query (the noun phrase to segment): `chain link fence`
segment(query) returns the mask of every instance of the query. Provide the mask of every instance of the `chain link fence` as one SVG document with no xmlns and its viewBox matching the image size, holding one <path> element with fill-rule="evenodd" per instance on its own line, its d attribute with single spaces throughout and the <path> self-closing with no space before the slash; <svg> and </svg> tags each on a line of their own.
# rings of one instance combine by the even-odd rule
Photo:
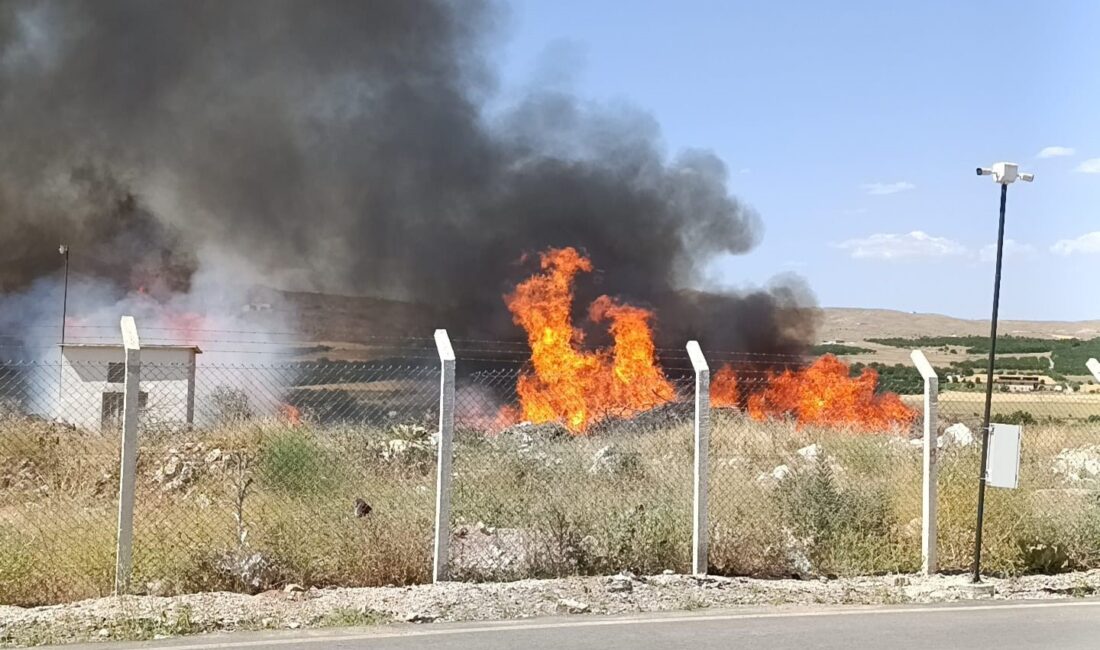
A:
<svg viewBox="0 0 1100 650">
<path fill-rule="evenodd" d="M 427 361 L 413 364 L 345 363 L 260 365 L 141 364 L 141 417 L 134 520 L 132 591 L 161 594 L 208 590 L 262 591 L 287 584 L 362 585 L 407 584 L 430 580 L 434 507 L 434 434 L 438 415 L 438 368 Z M 57 365 L 4 366 L 1 393 L 5 408 L 0 425 L 0 450 L 4 459 L 0 481 L 0 602 L 31 604 L 110 594 L 114 581 L 122 382 L 114 362 L 65 364 L 65 372 L 79 373 L 81 381 L 63 382 L 65 399 L 44 399 L 58 394 Z"/>
<path fill-rule="evenodd" d="M 456 404 L 453 516 L 455 532 L 451 547 L 451 575 L 458 580 L 495 580 L 587 574 L 604 574 L 627 570 L 648 574 L 664 570 L 687 571 L 691 557 L 693 379 L 681 371 L 665 368 L 675 394 L 671 401 L 647 410 L 590 413 L 590 426 L 582 432 L 573 432 L 558 422 L 525 422 L 515 389 L 524 369 L 518 361 L 497 368 L 473 373 L 457 383 Z"/>
<path fill-rule="evenodd" d="M 712 403 L 710 457 L 710 571 L 718 574 L 768 577 L 854 575 L 916 571 L 920 566 L 921 512 L 921 446 L 918 436 L 920 401 L 888 395 L 906 387 L 882 380 L 861 382 L 850 376 L 848 367 L 822 368 L 821 376 L 809 376 L 798 369 L 818 367 L 811 358 L 735 355 L 712 360 L 711 393 Z"/>
<path fill-rule="evenodd" d="M 141 418 L 134 523 L 132 591 L 161 594 L 206 590 L 262 591 L 288 584 L 361 586 L 428 582 L 431 578 L 440 380 L 435 350 L 394 356 L 392 361 L 255 364 L 142 362 L 139 399 Z M 692 538 L 694 374 L 682 351 L 658 351 L 669 392 L 644 408 L 588 413 L 583 431 L 526 416 L 518 388 L 529 369 L 525 348 L 466 342 L 458 347 L 449 569 L 454 580 L 495 580 L 618 572 L 690 571 Z M 893 374 L 868 383 L 859 372 L 805 358 L 715 355 L 711 364 L 711 428 L 709 454 L 710 572 L 768 577 L 910 572 L 920 568 L 922 384 Z M 124 366 L 119 360 L 0 364 L 0 602 L 30 605 L 105 595 L 113 590 Z M 1020 490 L 990 489 L 987 505 L 985 567 L 996 573 L 1100 567 L 1100 394 L 997 391 L 993 421 L 1025 424 Z M 939 553 L 944 571 L 970 566 L 983 393 L 949 387 L 939 399 Z"/>
<path fill-rule="evenodd" d="M 995 423 L 1023 425 L 1018 489 L 987 488 L 983 535 L 983 571 L 995 573 L 1046 572 L 1100 567 L 1100 394 L 1057 390 L 1022 379 L 995 383 L 990 420 Z M 982 385 L 968 387 L 955 382 L 942 389 L 939 396 L 940 446 L 938 489 L 941 569 L 950 571 L 968 569 L 972 563 L 985 391 Z"/>
<path fill-rule="evenodd" d="M 63 377 L 60 363 L 9 363 L 0 365 L 0 602 L 22 604 L 53 602 L 111 594 L 114 578 L 120 439 L 116 432 L 101 432 L 101 418 L 114 416 L 112 397 L 77 378 L 107 376 L 107 364 L 69 364 Z M 70 414 L 70 422 L 60 421 L 53 416 L 62 411 Z M 92 423 L 87 429 L 71 422 Z"/>
</svg>

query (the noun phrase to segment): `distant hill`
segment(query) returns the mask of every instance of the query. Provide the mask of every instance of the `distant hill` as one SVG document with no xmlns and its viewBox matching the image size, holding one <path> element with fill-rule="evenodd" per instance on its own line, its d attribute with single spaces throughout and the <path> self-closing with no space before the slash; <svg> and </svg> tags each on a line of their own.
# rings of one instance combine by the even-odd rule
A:
<svg viewBox="0 0 1100 650">
<path fill-rule="evenodd" d="M 407 336 L 430 339 L 433 329 L 447 326 L 443 310 L 424 305 L 367 297 L 353 297 L 302 292 L 279 292 L 285 309 L 297 312 L 304 338 L 335 348 L 326 355 L 333 358 L 371 356 L 362 346 L 369 348 L 376 337 Z M 852 308 L 824 308 L 817 335 L 818 342 L 840 341 L 866 348 L 872 354 L 845 354 L 855 360 L 895 362 L 908 362 L 908 350 L 867 343 L 867 339 L 895 337 L 988 336 L 989 320 L 965 320 L 937 314 L 917 314 L 892 310 Z M 1001 321 L 1000 332 L 1004 335 L 1050 338 L 1100 338 L 1100 320 L 1072 322 L 1060 321 L 1022 321 Z M 523 340 L 517 331 L 514 340 Z"/>
<path fill-rule="evenodd" d="M 960 319 L 937 314 L 927 314 L 878 309 L 844 308 L 826 308 L 818 336 L 821 341 L 840 341 L 859 342 L 869 338 L 972 335 L 989 335 L 989 321 Z M 1072 337 L 1086 339 L 1100 336 L 1100 320 L 1082 321 L 1032 321 L 1004 320 L 999 323 L 999 334 L 1004 335 L 1050 338 Z"/>
</svg>

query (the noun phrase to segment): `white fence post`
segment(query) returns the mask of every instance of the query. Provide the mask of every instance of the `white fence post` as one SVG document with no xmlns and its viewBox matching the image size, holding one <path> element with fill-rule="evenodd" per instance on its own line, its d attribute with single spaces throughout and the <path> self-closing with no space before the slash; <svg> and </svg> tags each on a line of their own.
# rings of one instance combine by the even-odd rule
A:
<svg viewBox="0 0 1100 650">
<path fill-rule="evenodd" d="M 913 350 L 910 357 L 924 380 L 923 447 L 922 549 L 922 574 L 927 575 L 935 574 L 938 570 L 937 551 L 937 458 L 938 436 L 938 377 L 921 350 Z"/>
<path fill-rule="evenodd" d="M 451 527 L 450 507 L 451 495 L 453 434 L 455 402 L 455 356 L 451 342 L 445 329 L 435 330 L 435 341 L 441 365 L 437 472 L 435 529 L 433 572 L 433 582 L 439 582 L 448 580 Z"/>
<path fill-rule="evenodd" d="M 1096 381 L 1100 384 L 1100 362 L 1095 358 L 1091 358 L 1087 361 L 1086 365 L 1088 369 Z"/>
<path fill-rule="evenodd" d="M 116 559 L 115 595 L 128 592 L 132 565 L 132 546 L 135 480 L 138 446 L 138 424 L 140 416 L 140 345 L 134 317 L 123 316 L 120 325 L 125 355 L 125 364 L 119 500 Z"/>
<path fill-rule="evenodd" d="M 710 422 L 710 373 L 709 368 L 697 341 L 688 341 L 686 348 L 695 373 L 694 461 L 693 520 L 693 549 L 692 572 L 696 575 L 706 575 L 708 568 L 709 525 L 708 520 L 708 469 Z"/>
</svg>

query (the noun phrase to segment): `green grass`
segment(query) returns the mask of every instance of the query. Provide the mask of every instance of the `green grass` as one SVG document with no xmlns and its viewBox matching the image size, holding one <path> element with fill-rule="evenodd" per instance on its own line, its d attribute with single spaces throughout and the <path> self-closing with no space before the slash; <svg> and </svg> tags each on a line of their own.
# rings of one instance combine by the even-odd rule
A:
<svg viewBox="0 0 1100 650">
<path fill-rule="evenodd" d="M 332 628 L 366 627 L 384 624 L 391 620 L 387 614 L 369 609 L 341 608 L 329 612 L 317 623 L 317 627 Z"/>
</svg>

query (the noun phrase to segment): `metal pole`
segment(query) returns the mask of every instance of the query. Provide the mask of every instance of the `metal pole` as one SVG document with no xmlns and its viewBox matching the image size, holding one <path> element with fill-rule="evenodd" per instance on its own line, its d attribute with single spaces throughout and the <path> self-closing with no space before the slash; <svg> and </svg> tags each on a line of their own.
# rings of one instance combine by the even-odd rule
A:
<svg viewBox="0 0 1100 650">
<path fill-rule="evenodd" d="M 124 398 L 121 449 L 115 583 L 115 595 L 128 593 L 132 568 L 133 527 L 138 441 L 138 428 L 140 417 L 140 344 L 134 317 L 123 316 L 120 323 L 125 354 Z"/>
<path fill-rule="evenodd" d="M 710 428 L 710 374 L 709 367 L 697 341 L 689 341 L 686 346 L 695 375 L 694 463 L 693 486 L 693 538 L 692 571 L 693 575 L 706 575 L 709 567 L 708 554 L 709 549 L 708 490 L 709 473 L 708 468 Z"/>
<path fill-rule="evenodd" d="M 995 363 L 999 301 L 1002 267 L 1006 201 L 1008 184 L 1002 183 L 1001 188 L 998 235 L 990 341 L 990 347 L 987 371 L 986 391 L 982 429 L 982 440 L 974 556 L 972 581 L 980 584 L 982 537 L 986 483 L 987 460 Z"/>
<path fill-rule="evenodd" d="M 937 473 L 938 393 L 938 377 L 923 353 L 919 350 L 912 350 L 911 358 L 924 380 L 923 456 L 922 503 L 922 574 L 929 575 L 936 573 L 938 569 L 937 556 Z"/>
<path fill-rule="evenodd" d="M 447 581 L 449 577 L 450 559 L 452 458 L 455 402 L 455 356 L 451 342 L 445 329 L 438 329 L 434 336 L 441 365 L 439 427 L 436 493 L 435 535 L 433 561 L 433 582 Z"/>
<path fill-rule="evenodd" d="M 60 349 L 59 351 L 60 359 L 58 397 L 59 395 L 58 412 L 59 418 L 61 414 L 61 402 L 63 398 L 64 354 L 64 348 L 66 340 L 67 300 L 67 296 L 69 273 L 69 246 L 62 244 L 60 250 L 64 257 L 63 309 L 61 319 Z"/>
<path fill-rule="evenodd" d="M 68 247 L 64 247 L 64 273 L 63 296 L 63 307 L 61 323 L 61 344 L 65 345 L 66 331 L 67 307 L 67 295 L 69 275 L 69 251 Z"/>
</svg>

